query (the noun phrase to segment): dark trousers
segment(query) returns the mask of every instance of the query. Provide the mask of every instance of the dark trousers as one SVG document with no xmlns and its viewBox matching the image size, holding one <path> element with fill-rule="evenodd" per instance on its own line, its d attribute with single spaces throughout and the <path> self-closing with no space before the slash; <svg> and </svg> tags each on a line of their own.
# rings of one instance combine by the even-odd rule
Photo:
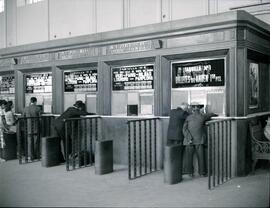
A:
<svg viewBox="0 0 270 208">
<path fill-rule="evenodd" d="M 205 161 L 204 146 L 201 144 L 197 145 L 187 145 L 185 146 L 186 156 L 186 168 L 188 173 L 193 173 L 193 159 L 194 151 L 196 155 L 198 160 L 198 169 L 199 175 L 204 175 L 206 174 Z"/>
<path fill-rule="evenodd" d="M 183 162 L 183 152 L 184 146 L 181 145 L 180 148 L 180 153 L 178 157 L 179 157 L 179 162 L 181 163 L 180 165 L 180 169 L 179 171 L 181 175 L 181 179 L 182 178 Z M 179 140 L 170 140 L 170 138 L 167 142 L 167 145 L 170 146 L 177 145 L 181 144 L 181 141 Z"/>
<path fill-rule="evenodd" d="M 40 139 L 38 135 L 38 133 L 30 133 L 29 135 L 28 133 L 27 142 L 28 142 L 27 147 L 27 156 L 31 158 L 32 160 L 35 159 L 40 158 Z"/>
<path fill-rule="evenodd" d="M 66 161 L 66 152 L 69 155 L 71 152 L 71 142 L 68 142 L 68 148 L 66 145 L 66 141 L 65 136 L 64 129 L 61 129 L 55 128 L 57 134 L 60 138 L 60 148 L 63 156 Z"/>
</svg>

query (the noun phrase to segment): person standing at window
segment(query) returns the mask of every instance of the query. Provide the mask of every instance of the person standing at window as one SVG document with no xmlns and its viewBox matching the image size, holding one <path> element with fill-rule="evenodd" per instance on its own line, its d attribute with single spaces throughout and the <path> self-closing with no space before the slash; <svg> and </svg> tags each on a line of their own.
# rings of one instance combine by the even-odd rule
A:
<svg viewBox="0 0 270 208">
<path fill-rule="evenodd" d="M 23 117 L 32 117 L 31 119 L 27 119 L 27 141 L 28 145 L 27 146 L 27 150 L 28 160 L 33 160 L 39 158 L 40 150 L 40 139 L 38 136 L 40 130 L 39 127 L 39 120 L 35 117 L 40 117 L 41 115 L 41 109 L 38 105 L 37 107 L 37 98 L 35 97 L 31 97 L 29 106 L 25 107 L 25 108 L 23 111 Z"/>
<path fill-rule="evenodd" d="M 210 114 L 206 113 L 206 114 L 201 112 L 201 110 L 202 106 L 198 104 L 194 103 L 192 106 L 193 110 L 192 114 L 187 117 L 183 127 L 183 131 L 184 139 L 183 145 L 185 146 L 186 156 L 186 166 L 187 172 L 191 175 L 193 175 L 193 156 L 195 151 L 198 161 L 199 176 L 205 176 L 207 173 L 205 165 L 204 148 L 207 142 L 206 132 L 205 127 L 205 122 L 211 119 L 212 116 L 216 116 L 217 115 L 212 113 Z"/>
</svg>

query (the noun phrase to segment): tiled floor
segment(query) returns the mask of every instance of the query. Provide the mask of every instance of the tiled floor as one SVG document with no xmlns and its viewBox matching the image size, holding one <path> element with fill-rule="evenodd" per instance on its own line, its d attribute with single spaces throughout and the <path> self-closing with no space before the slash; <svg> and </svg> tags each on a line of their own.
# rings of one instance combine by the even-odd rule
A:
<svg viewBox="0 0 270 208">
<path fill-rule="evenodd" d="M 207 188 L 207 178 L 195 178 L 191 179 L 185 176 L 183 182 L 173 185 L 168 185 L 163 182 L 163 170 L 135 180 L 129 181 L 126 167 L 115 165 L 113 173 L 104 175 L 95 175 L 94 167 L 85 168 L 74 171 L 66 172 L 64 165 L 48 168 L 41 167 L 40 162 L 37 162 L 23 165 L 19 165 L 17 160 L 5 162 L 0 164 L 0 206 L 23 206 L 27 207 L 36 206 L 55 206 L 118 207 L 269 207 L 269 168 L 257 169 L 255 175 L 236 178 L 210 191 Z"/>
</svg>

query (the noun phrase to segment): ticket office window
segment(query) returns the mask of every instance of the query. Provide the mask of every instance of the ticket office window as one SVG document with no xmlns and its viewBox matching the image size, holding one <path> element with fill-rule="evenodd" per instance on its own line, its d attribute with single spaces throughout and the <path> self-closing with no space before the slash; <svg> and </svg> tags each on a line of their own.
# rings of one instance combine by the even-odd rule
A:
<svg viewBox="0 0 270 208">
<path fill-rule="evenodd" d="M 8 74 L 6 75 L 0 75 L 0 98 L 1 100 L 12 101 L 14 106 L 15 102 L 15 78 L 14 74 Z"/>
<path fill-rule="evenodd" d="M 171 109 L 177 108 L 183 101 L 189 104 L 198 103 L 204 106 L 206 111 L 215 113 L 219 115 L 225 115 L 225 58 L 220 58 L 218 59 L 210 59 L 175 62 L 172 62 L 171 66 L 172 72 Z"/>
<path fill-rule="evenodd" d="M 111 109 L 112 115 L 123 116 L 139 116 L 154 115 L 154 64 L 145 64 L 143 65 L 123 66 L 111 68 L 112 78 L 112 102 Z"/>
<path fill-rule="evenodd" d="M 36 97 L 37 99 L 37 103 L 41 108 L 43 113 L 52 113 L 52 73 L 50 72 L 45 72 L 41 73 L 36 73 L 26 74 L 24 75 L 25 85 L 25 106 L 28 106 L 30 103 L 30 98 L 32 97 Z"/>
<path fill-rule="evenodd" d="M 95 67 L 91 67 L 84 69 L 64 71 L 64 110 L 71 106 L 78 100 L 79 100 L 83 101 L 86 105 L 86 111 L 88 112 L 95 113 L 98 111 L 96 110 L 98 83 L 98 79 L 97 68 Z"/>
</svg>

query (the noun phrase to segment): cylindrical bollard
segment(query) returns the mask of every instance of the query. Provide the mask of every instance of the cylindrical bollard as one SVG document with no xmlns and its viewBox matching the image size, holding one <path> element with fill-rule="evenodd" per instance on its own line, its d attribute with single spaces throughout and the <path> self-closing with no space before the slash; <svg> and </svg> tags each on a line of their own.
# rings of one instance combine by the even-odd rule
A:
<svg viewBox="0 0 270 208">
<path fill-rule="evenodd" d="M 4 139 L 4 143 L 5 145 L 2 151 L 3 151 L 2 159 L 8 160 L 17 159 L 17 140 L 16 133 L 5 133 L 4 131 L 3 135 Z"/>
<path fill-rule="evenodd" d="M 96 141 L 95 150 L 95 174 L 99 174 L 99 175 L 108 173 L 113 172 L 113 141 L 111 140 L 103 140 L 99 141 Z"/>
<path fill-rule="evenodd" d="M 42 154 L 41 165 L 44 167 L 49 167 L 54 166 L 60 164 L 60 139 L 57 137 L 43 137 L 42 140 L 42 145 L 41 149 Z"/>
<path fill-rule="evenodd" d="M 164 182 L 170 184 L 175 184 L 182 181 L 182 145 L 178 144 L 180 145 L 177 145 L 165 146 L 164 157 Z"/>
</svg>

